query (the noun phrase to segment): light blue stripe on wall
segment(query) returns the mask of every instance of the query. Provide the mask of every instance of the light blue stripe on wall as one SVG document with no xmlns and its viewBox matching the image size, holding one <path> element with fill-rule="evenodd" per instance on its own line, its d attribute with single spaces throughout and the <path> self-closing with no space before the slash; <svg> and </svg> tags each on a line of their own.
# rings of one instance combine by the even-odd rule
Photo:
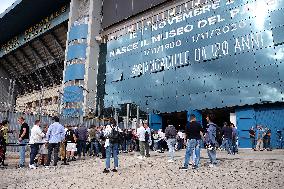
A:
<svg viewBox="0 0 284 189">
<path fill-rule="evenodd" d="M 74 45 L 68 46 L 67 59 L 67 61 L 77 58 L 81 58 L 86 59 L 86 51 L 87 45 L 85 44 L 78 44 Z"/>
<path fill-rule="evenodd" d="M 73 65 L 69 65 L 66 69 L 65 72 L 65 76 L 64 80 L 65 82 L 70 81 L 77 79 L 80 80 L 80 79 L 82 80 L 84 79 L 85 71 L 85 64 L 71 64 Z"/>
<path fill-rule="evenodd" d="M 82 102 L 84 98 L 83 95 L 83 88 L 78 86 L 68 86 L 64 88 L 63 102 L 65 103 L 68 102 Z"/>
<path fill-rule="evenodd" d="M 70 28 L 69 35 L 69 41 L 75 40 L 76 39 L 80 39 L 87 38 L 88 30 L 88 25 L 86 24 L 80 24 L 82 25 L 73 26 Z"/>
<path fill-rule="evenodd" d="M 83 110 L 81 108 L 75 109 L 77 108 L 71 108 L 67 109 L 63 109 L 63 115 L 66 116 L 70 116 L 83 115 Z"/>
</svg>

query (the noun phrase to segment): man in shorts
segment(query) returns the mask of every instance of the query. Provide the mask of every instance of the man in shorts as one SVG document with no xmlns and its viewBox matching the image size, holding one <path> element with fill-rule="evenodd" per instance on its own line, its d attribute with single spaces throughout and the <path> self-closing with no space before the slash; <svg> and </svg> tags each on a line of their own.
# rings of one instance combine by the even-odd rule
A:
<svg viewBox="0 0 284 189">
<path fill-rule="evenodd" d="M 75 161 L 76 159 L 74 155 L 75 151 L 77 151 L 76 144 L 76 136 L 74 131 L 71 126 L 72 125 L 68 125 L 67 128 L 66 134 L 65 137 L 67 144 L 66 148 L 67 154 L 67 161 Z"/>
</svg>

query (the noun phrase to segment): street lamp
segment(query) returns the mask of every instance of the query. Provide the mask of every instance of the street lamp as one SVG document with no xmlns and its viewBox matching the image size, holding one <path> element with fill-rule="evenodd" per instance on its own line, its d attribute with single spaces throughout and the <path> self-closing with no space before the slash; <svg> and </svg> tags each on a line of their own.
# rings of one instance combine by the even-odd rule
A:
<svg viewBox="0 0 284 189">
<path fill-rule="evenodd" d="M 149 108 L 148 106 L 146 111 L 147 115 L 147 123 L 149 127 Z M 150 105 L 148 104 L 148 100 L 150 98 L 153 96 L 147 95 L 144 97 L 147 98 L 146 102 L 145 103 L 146 106 Z"/>
</svg>

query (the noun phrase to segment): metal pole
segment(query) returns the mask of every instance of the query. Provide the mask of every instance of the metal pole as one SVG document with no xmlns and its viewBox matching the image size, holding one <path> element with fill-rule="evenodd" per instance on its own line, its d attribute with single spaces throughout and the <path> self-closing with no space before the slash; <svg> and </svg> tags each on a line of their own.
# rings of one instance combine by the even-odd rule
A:
<svg viewBox="0 0 284 189">
<path fill-rule="evenodd" d="M 13 98 L 15 86 L 15 80 L 13 80 L 12 88 L 11 93 L 10 106 L 10 112 L 14 111 L 13 110 L 13 101 L 14 99 Z"/>
<path fill-rule="evenodd" d="M 100 105 L 101 107 L 100 102 L 100 98 L 98 101 L 98 117 L 102 116 L 101 115 L 101 108 Z"/>
<path fill-rule="evenodd" d="M 128 103 L 127 103 L 127 112 L 126 123 L 126 127 L 128 130 L 129 126 L 129 117 L 130 113 L 129 115 L 130 108 L 130 104 Z"/>
<path fill-rule="evenodd" d="M 13 80 L 12 79 L 8 80 L 10 81 L 9 85 L 8 94 L 8 98 L 6 104 L 6 116 L 8 119 L 9 107 L 12 105 L 10 104 L 9 103 L 11 97 L 12 83 Z"/>
<path fill-rule="evenodd" d="M 114 119 L 116 120 L 117 126 L 118 124 L 118 119 L 117 110 L 118 109 L 114 108 Z"/>
<path fill-rule="evenodd" d="M 59 117 L 60 115 L 60 110 L 61 106 L 60 108 L 61 104 L 61 93 L 58 89 L 58 106 L 57 113 Z"/>
<path fill-rule="evenodd" d="M 137 118 L 136 127 L 137 129 L 139 126 L 139 116 L 140 118 L 139 111 L 139 106 L 137 106 L 137 115 L 136 120 Z"/>
<path fill-rule="evenodd" d="M 149 127 L 149 108 L 147 108 L 147 124 Z"/>
<path fill-rule="evenodd" d="M 43 87 L 41 86 L 40 96 L 39 101 L 39 119 L 41 117 L 42 111 L 42 105 L 43 91 Z"/>
</svg>

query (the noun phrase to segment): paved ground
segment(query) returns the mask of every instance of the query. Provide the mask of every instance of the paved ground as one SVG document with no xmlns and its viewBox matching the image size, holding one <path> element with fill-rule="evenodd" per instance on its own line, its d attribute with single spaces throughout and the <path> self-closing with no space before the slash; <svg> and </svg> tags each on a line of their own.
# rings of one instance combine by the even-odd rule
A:
<svg viewBox="0 0 284 189">
<path fill-rule="evenodd" d="M 149 188 L 162 189 L 167 188 L 171 189 L 198 188 L 213 188 L 224 189 L 231 188 L 235 189 L 252 188 L 275 188 L 284 189 L 284 150 L 275 150 L 271 152 L 253 152 L 249 150 L 241 150 L 239 155 L 229 156 L 223 152 L 218 152 L 219 163 L 218 167 L 210 168 L 204 164 L 208 161 L 205 149 L 202 153 L 201 167 L 197 170 L 189 170 L 185 171 L 177 169 L 182 165 L 185 150 L 177 152 L 176 162 L 172 163 L 168 163 L 166 153 L 162 154 L 152 152 L 151 157 L 144 160 L 138 160 L 135 153 L 124 154 L 120 155 L 120 168 L 118 173 L 103 174 L 102 171 L 104 167 L 104 161 L 97 159 L 90 159 L 73 162 L 67 166 L 60 165 L 58 168 L 45 170 L 42 166 L 35 170 L 31 170 L 27 168 L 21 169 L 14 168 L 16 161 L 10 159 L 8 168 L 4 169 L 0 169 L 0 188 L 47 188 L 51 189 L 60 188 L 64 189 L 71 188 L 80 188 L 121 189 L 138 189 Z"/>
</svg>

